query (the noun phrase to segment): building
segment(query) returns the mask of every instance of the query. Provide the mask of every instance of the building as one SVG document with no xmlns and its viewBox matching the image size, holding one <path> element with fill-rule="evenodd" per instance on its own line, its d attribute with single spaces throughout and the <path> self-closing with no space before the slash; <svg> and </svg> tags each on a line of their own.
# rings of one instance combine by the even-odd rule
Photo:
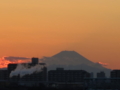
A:
<svg viewBox="0 0 120 90">
<path fill-rule="evenodd" d="M 120 70 L 112 70 L 110 73 L 111 82 L 114 83 L 120 83 Z"/>
<path fill-rule="evenodd" d="M 83 70 L 65 70 L 62 68 L 58 68 L 55 70 L 50 70 L 48 73 L 48 78 L 49 82 L 66 82 L 64 83 L 71 82 L 84 82 L 84 78 L 86 78 L 90 77 L 90 73 L 87 72 Z"/>
<path fill-rule="evenodd" d="M 92 71 L 90 74 L 90 78 L 94 78 L 94 73 Z"/>
<path fill-rule="evenodd" d="M 37 58 L 32 58 L 32 65 L 35 65 L 39 63 L 39 59 Z"/>
<path fill-rule="evenodd" d="M 110 77 L 113 78 L 120 78 L 120 70 L 112 70 L 110 74 Z"/>
<path fill-rule="evenodd" d="M 10 76 L 11 71 L 15 70 L 18 64 L 10 64 L 12 63 L 8 64 L 7 71 L 8 69 L 8 73 Z"/>
<path fill-rule="evenodd" d="M 105 77 L 105 72 L 101 71 L 102 72 L 97 73 L 97 78 L 105 78 L 106 76 Z"/>
<path fill-rule="evenodd" d="M 21 65 L 25 67 L 26 68 L 24 68 L 20 71 L 24 70 L 22 71 L 26 71 L 21 73 L 24 73 L 22 74 L 27 73 L 21 77 L 20 78 L 20 74 L 13 76 L 10 78 L 9 77 L 10 81 L 46 81 L 47 79 L 47 68 L 45 63 L 39 63 L 39 59 L 37 58 L 32 58 L 32 62 L 30 63 L 22 63 Z M 18 64 L 8 64 L 8 73 L 10 77 L 11 72 L 15 70 L 16 69 Z M 31 73 L 29 72 L 35 69 L 38 69 L 39 68 L 40 72 L 34 72 L 34 71 Z M 36 66 L 38 65 L 41 67 L 36 68 L 34 67 Z"/>
<path fill-rule="evenodd" d="M 8 73 L 8 70 L 0 70 L 0 80 L 8 80 L 8 75 L 9 77 Z"/>
</svg>

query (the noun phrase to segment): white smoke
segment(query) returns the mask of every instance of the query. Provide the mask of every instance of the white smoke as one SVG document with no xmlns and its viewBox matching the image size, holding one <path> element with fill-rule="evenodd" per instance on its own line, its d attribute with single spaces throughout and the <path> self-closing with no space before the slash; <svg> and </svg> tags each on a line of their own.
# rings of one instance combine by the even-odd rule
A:
<svg viewBox="0 0 120 90">
<path fill-rule="evenodd" d="M 32 67 L 28 68 L 30 66 L 26 64 L 27 65 L 18 64 L 16 69 L 10 73 L 10 78 L 14 76 L 16 76 L 20 75 L 20 77 L 22 77 L 26 75 L 32 75 L 30 74 L 41 72 L 41 66 L 38 64 Z"/>
</svg>

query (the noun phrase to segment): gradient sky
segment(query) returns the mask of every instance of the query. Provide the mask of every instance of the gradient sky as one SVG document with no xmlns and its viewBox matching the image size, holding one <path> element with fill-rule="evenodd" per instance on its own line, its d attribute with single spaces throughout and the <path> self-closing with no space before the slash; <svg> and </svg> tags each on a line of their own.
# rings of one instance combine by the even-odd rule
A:
<svg viewBox="0 0 120 90">
<path fill-rule="evenodd" d="M 108 63 L 108 68 L 116 69 L 120 69 L 120 34 L 120 0 L 0 0 L 0 57 L 7 56 L 14 56 L 31 57 L 36 56 L 34 57 L 51 56 L 63 50 L 72 50 L 76 51 L 84 56 L 94 62 L 99 62 Z"/>
</svg>

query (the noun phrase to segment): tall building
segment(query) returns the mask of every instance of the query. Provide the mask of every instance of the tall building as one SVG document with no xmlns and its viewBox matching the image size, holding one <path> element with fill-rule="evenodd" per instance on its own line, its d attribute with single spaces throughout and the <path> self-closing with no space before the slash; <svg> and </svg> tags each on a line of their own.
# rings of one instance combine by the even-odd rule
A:
<svg viewBox="0 0 120 90">
<path fill-rule="evenodd" d="M 35 65 L 39 63 L 39 59 L 37 58 L 32 58 L 32 64 L 36 64 Z"/>
<path fill-rule="evenodd" d="M 18 64 L 8 64 L 7 71 L 8 69 L 8 74 L 12 73 L 10 72 L 14 70 L 15 70 Z"/>
<path fill-rule="evenodd" d="M 48 80 L 51 82 L 84 82 L 84 78 L 89 77 L 90 77 L 90 73 L 87 72 L 83 70 L 65 70 L 62 68 L 58 68 L 55 70 L 50 70 L 48 73 Z"/>
</svg>

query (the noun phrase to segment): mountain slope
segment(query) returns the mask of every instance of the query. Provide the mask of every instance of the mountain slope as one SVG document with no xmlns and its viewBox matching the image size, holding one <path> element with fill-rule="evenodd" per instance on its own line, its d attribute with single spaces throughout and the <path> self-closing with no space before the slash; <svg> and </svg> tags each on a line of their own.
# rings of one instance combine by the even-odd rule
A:
<svg viewBox="0 0 120 90">
<path fill-rule="evenodd" d="M 53 56 L 52 57 L 52 58 L 56 58 L 68 60 L 69 58 L 69 62 L 71 60 L 76 61 L 80 61 L 79 64 L 80 62 L 85 63 L 92 63 L 92 62 L 84 57 L 78 53 L 74 51 L 61 51 L 61 52 Z"/>
<path fill-rule="evenodd" d="M 62 67 L 66 69 L 73 69 L 71 70 L 75 69 L 79 70 L 81 69 L 85 70 L 89 72 L 93 72 L 96 73 L 102 71 L 106 72 L 107 76 L 109 75 L 110 69 L 108 69 L 97 63 L 95 63 L 89 60 L 78 53 L 74 51 L 61 51 L 61 52 L 57 54 L 52 56 L 53 57 L 45 57 L 42 59 L 44 63 L 45 62 L 47 64 L 48 68 L 48 70 L 52 69 L 56 69 L 58 67 Z"/>
</svg>

